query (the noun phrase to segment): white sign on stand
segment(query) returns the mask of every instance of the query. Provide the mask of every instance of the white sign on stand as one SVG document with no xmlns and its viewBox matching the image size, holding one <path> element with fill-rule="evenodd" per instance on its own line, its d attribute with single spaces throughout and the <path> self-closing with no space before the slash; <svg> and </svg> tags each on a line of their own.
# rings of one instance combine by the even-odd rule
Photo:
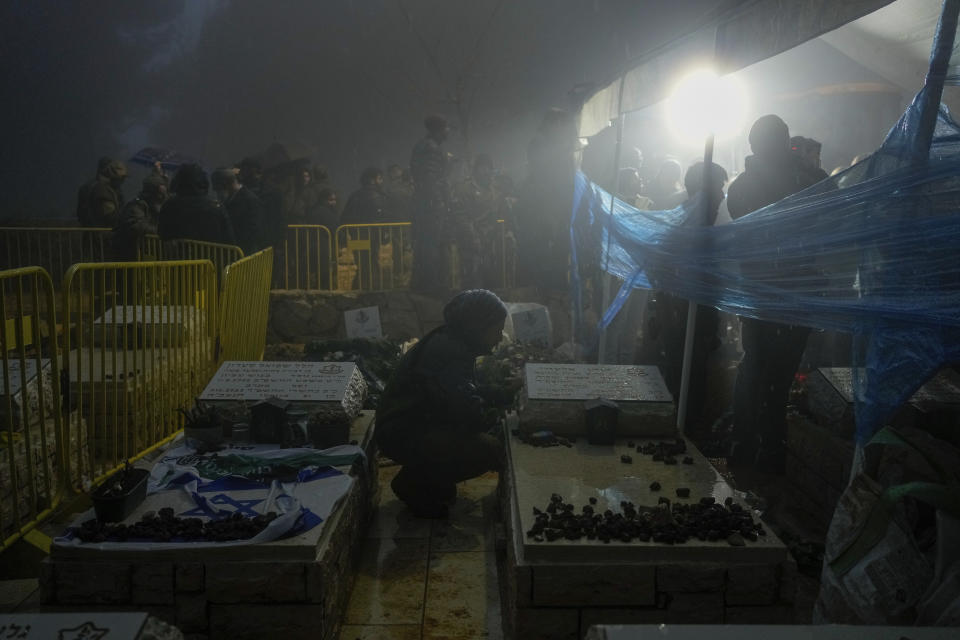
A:
<svg viewBox="0 0 960 640">
<path fill-rule="evenodd" d="M 550 339 L 550 331 L 549 320 L 546 308 L 537 308 L 512 314 L 514 330 L 517 341 L 524 343 L 532 343 L 549 345 Z"/>
<path fill-rule="evenodd" d="M 508 317 L 505 327 L 505 331 L 510 339 L 522 343 L 548 346 L 552 344 L 552 328 L 549 311 L 544 305 L 533 303 L 506 303 L 508 311 Z"/>
<path fill-rule="evenodd" d="M 346 335 L 348 339 L 359 338 L 373 338 L 378 339 L 383 337 L 380 319 L 379 310 L 378 306 L 373 306 L 353 310 L 349 310 L 344 312 Z"/>
</svg>

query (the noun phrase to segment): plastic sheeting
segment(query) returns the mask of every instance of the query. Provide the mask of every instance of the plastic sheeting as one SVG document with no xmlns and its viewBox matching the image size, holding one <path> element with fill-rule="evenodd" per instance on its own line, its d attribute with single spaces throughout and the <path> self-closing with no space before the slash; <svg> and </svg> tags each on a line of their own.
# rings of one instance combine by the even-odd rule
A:
<svg viewBox="0 0 960 640">
<path fill-rule="evenodd" d="M 580 173 L 577 177 L 571 233 L 574 250 L 599 247 L 600 267 L 626 282 L 602 320 L 608 323 L 634 287 L 660 289 L 735 314 L 779 322 L 854 333 L 857 337 L 855 391 L 858 442 L 864 443 L 921 384 L 944 363 L 960 361 L 960 129 L 941 108 L 928 158 L 918 158 L 916 141 L 926 89 L 919 94 L 876 153 L 864 161 L 815 186 L 721 227 L 703 227 L 695 224 L 702 204 L 697 198 L 672 211 L 641 211 L 615 200 Z"/>
</svg>

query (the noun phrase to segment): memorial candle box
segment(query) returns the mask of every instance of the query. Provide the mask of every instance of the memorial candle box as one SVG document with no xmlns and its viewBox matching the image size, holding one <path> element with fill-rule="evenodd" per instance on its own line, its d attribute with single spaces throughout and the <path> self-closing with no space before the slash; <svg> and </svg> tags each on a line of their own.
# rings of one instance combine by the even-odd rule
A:
<svg viewBox="0 0 960 640">
<path fill-rule="evenodd" d="M 348 362 L 227 361 L 222 365 L 199 397 L 201 403 L 231 408 L 239 406 L 247 408 L 268 398 L 276 398 L 289 404 L 290 408 L 308 412 L 310 419 L 318 423 L 337 424 L 348 423 L 360 414 L 367 391 L 366 383 L 356 364 Z"/>
<path fill-rule="evenodd" d="M 811 372 L 807 379 L 807 398 L 808 410 L 817 422 L 841 437 L 852 437 L 855 432 L 854 394 L 853 390 L 852 369 L 843 367 L 824 367 Z M 921 387 L 897 412 L 889 422 L 896 426 L 906 426 L 931 427 L 931 422 L 943 420 L 954 423 L 960 414 L 960 375 L 950 369 L 943 369 Z"/>
<path fill-rule="evenodd" d="M 578 436 L 586 434 L 586 401 L 601 398 L 614 401 L 620 408 L 616 434 L 624 436 L 655 437 L 668 437 L 676 435 L 676 416 L 673 400 L 656 366 L 527 363 L 525 367 L 519 407 L 520 428 L 522 433 L 528 434 L 541 430 L 549 430 L 560 436 Z"/>
</svg>

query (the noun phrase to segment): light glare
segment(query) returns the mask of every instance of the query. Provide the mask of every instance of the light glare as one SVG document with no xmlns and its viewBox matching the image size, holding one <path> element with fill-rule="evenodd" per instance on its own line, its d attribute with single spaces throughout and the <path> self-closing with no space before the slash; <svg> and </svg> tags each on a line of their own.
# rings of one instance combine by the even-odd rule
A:
<svg viewBox="0 0 960 640">
<path fill-rule="evenodd" d="M 702 144 L 711 131 L 717 139 L 729 138 L 742 130 L 746 106 L 746 94 L 740 82 L 730 75 L 719 77 L 711 70 L 699 70 L 688 75 L 679 82 L 666 104 L 669 129 L 674 137 L 687 144 Z"/>
</svg>

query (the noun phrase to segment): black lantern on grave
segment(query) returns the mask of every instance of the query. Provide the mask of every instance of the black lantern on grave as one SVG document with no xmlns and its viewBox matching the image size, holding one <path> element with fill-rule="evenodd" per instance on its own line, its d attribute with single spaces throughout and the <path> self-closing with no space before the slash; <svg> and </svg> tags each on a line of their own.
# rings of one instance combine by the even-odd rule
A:
<svg viewBox="0 0 960 640">
<path fill-rule="evenodd" d="M 251 426 L 253 441 L 257 443 L 281 443 L 286 425 L 286 416 L 289 403 L 275 397 L 270 397 L 256 404 L 251 407 Z"/>
<path fill-rule="evenodd" d="M 585 401 L 586 425 L 588 443 L 595 445 L 613 445 L 616 437 L 620 408 L 616 402 L 602 398 L 598 398 Z"/>
</svg>

